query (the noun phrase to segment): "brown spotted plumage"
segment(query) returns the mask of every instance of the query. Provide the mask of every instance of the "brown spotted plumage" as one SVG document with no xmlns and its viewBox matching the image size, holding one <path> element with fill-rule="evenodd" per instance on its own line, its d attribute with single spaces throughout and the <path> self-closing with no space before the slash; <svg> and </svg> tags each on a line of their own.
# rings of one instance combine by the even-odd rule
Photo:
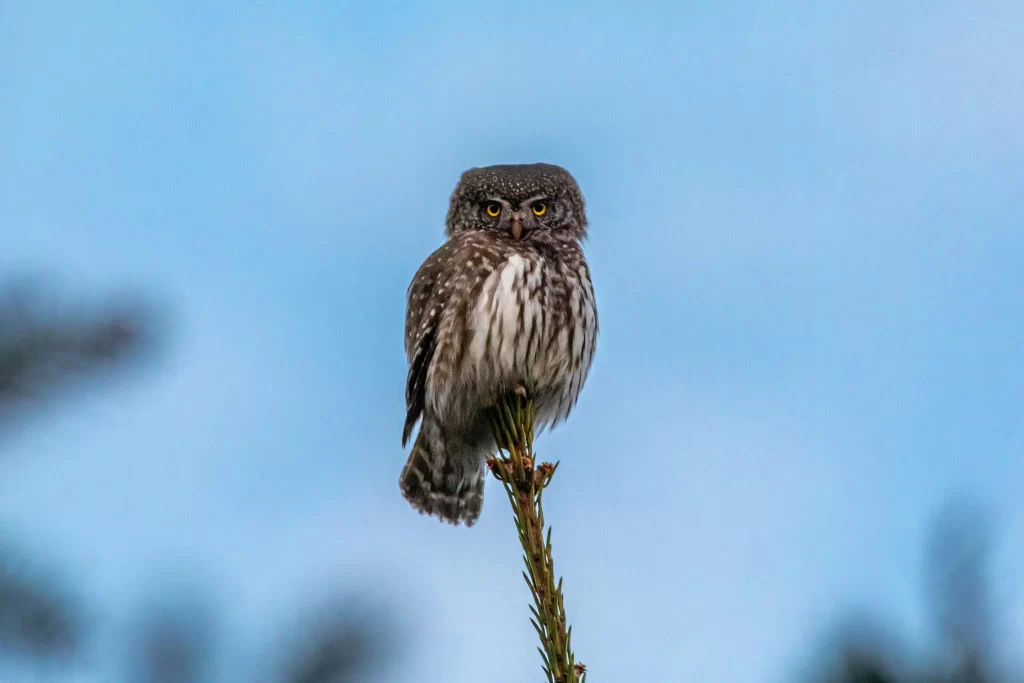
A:
<svg viewBox="0 0 1024 683">
<path fill-rule="evenodd" d="M 534 400 L 538 429 L 557 425 L 570 415 L 587 376 L 595 350 L 598 322 L 591 279 L 582 248 L 587 226 L 582 195 L 570 173 L 559 167 L 543 164 L 474 168 L 463 174 L 452 195 L 446 226 L 447 241 L 422 264 L 408 289 L 405 346 L 409 367 L 406 390 L 407 415 L 402 442 L 406 446 L 418 420 L 422 424 L 399 482 L 403 495 L 418 510 L 455 524 L 473 525 L 480 513 L 483 500 L 485 459 L 497 450 L 485 412 L 507 393 L 522 385 Z"/>
</svg>

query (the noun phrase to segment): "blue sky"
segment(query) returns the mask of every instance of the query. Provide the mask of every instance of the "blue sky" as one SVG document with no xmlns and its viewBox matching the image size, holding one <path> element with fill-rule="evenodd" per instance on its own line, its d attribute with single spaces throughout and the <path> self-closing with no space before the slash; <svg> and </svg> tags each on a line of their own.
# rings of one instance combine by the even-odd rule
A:
<svg viewBox="0 0 1024 683">
<path fill-rule="evenodd" d="M 0 269 L 55 274 L 74 292 L 140 286 L 170 304 L 174 332 L 164 359 L 144 374 L 22 430 L 10 441 L 0 485 L 0 524 L 37 544 L 119 623 L 167 561 L 198 577 L 228 606 L 232 680 L 252 680 L 237 665 L 305 591 L 341 583 L 403 602 L 415 638 L 393 680 L 477 681 L 483 670 L 512 681 L 539 673 L 510 516 L 495 485 L 476 528 L 454 529 L 415 515 L 397 493 L 405 368 L 402 340 L 405 289 L 419 263 L 440 243 L 448 195 L 463 168 L 494 163 L 550 161 L 571 169 L 588 199 L 591 262 L 603 327 L 594 368 L 573 419 L 537 443 L 542 456 L 563 461 L 548 503 L 578 656 L 603 680 L 784 680 L 830 620 L 850 605 L 877 608 L 914 635 L 925 632 L 919 569 L 927 525 L 946 496 L 967 491 L 997 506 L 1002 543 L 995 561 L 1012 638 L 1024 638 L 1024 595 L 1013 588 L 1024 564 L 1024 266 L 1024 79 L 1024 5 L 1012 2 L 709 3 L 464 3 L 175 3 L 65 2 L 5 3 L 0 34 Z"/>
</svg>

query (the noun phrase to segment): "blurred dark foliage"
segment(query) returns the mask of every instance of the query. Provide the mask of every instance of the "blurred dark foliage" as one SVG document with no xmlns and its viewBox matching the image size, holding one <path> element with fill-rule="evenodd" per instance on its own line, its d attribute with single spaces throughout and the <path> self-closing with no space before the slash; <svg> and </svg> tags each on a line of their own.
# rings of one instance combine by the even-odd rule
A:
<svg viewBox="0 0 1024 683">
<path fill-rule="evenodd" d="M 59 587 L 58 583 L 19 553 L 5 544 L 0 546 L 0 652 L 13 656 L 26 656 L 53 659 L 67 659 L 77 651 L 83 639 L 83 620 L 75 599 Z"/>
<path fill-rule="evenodd" d="M 294 644 L 288 649 L 291 653 L 281 683 L 353 683 L 371 679 L 372 674 L 380 669 L 381 663 L 393 657 L 394 625 L 385 622 L 384 616 L 379 609 L 357 606 L 351 602 L 340 600 L 328 600 L 318 605 L 315 616 L 307 617 L 294 636 Z"/>
<path fill-rule="evenodd" d="M 115 370 L 128 368 L 128 361 L 141 359 L 144 351 L 155 349 L 161 336 L 154 308 L 133 299 L 103 305 L 94 303 L 72 303 L 35 283 L 19 282 L 0 290 L 0 427 L 6 426 L 14 416 L 14 408 L 37 403 L 90 377 L 109 375 Z"/>
<path fill-rule="evenodd" d="M 377 680 L 394 654 L 395 629 L 388 609 L 378 605 L 357 606 L 349 592 L 324 597 L 315 601 L 312 613 L 288 625 L 286 632 L 280 632 L 268 643 L 260 643 L 258 658 L 267 659 L 261 669 L 277 673 L 260 679 L 281 683 L 352 683 Z M 163 586 L 156 599 L 143 607 L 128 641 L 130 659 L 126 681 L 133 683 L 212 683 L 215 679 L 215 664 L 221 659 L 218 611 L 200 585 L 180 585 Z M 270 659 L 281 659 L 280 665 L 270 664 Z"/>
<path fill-rule="evenodd" d="M 1000 632 L 990 596 L 989 561 L 993 546 L 992 530 L 987 508 L 968 500 L 955 500 L 946 506 L 936 518 L 925 548 L 925 575 L 926 595 L 937 638 L 937 649 L 928 656 L 913 657 L 898 641 L 898 637 L 885 631 L 877 622 L 859 621 L 855 628 L 841 630 L 840 637 L 833 639 L 825 658 L 833 664 L 822 667 L 824 673 L 811 676 L 811 680 L 832 683 L 1024 683 L 1024 677 L 1006 662 L 999 661 L 997 643 Z M 1021 652 L 1019 645 L 1012 651 Z"/>
<path fill-rule="evenodd" d="M 980 669 L 992 658 L 991 643 L 999 630 L 989 592 L 988 561 L 993 545 L 991 520 L 986 509 L 970 501 L 959 501 L 946 507 L 938 518 L 926 548 L 926 590 L 938 636 L 945 645 L 952 665 L 974 675 L 982 675 Z"/>
<path fill-rule="evenodd" d="M 120 367 L 117 361 L 137 357 L 154 335 L 146 310 L 136 304 L 120 307 L 71 305 L 43 292 L 35 283 L 19 282 L 0 292 L 0 428 L 9 427 L 13 418 L 23 415 L 14 408 L 35 403 L 68 387 L 74 381 L 104 368 Z M 85 634 L 77 599 L 59 587 L 58 583 L 0 533 L 0 646 L 6 655 L 39 659 L 68 658 L 81 648 Z"/>
<path fill-rule="evenodd" d="M 865 612 L 860 612 L 847 616 L 827 640 L 829 646 L 824 653 L 827 664 L 820 667 L 827 672 L 825 676 L 812 676 L 812 681 L 826 681 L 830 683 L 884 683 L 907 680 L 907 666 L 904 643 L 899 634 L 890 629 L 880 620 Z"/>
<path fill-rule="evenodd" d="M 25 415 L 24 407 L 34 407 L 90 378 L 111 377 L 115 372 L 138 367 L 137 361 L 160 346 L 164 336 L 153 306 L 135 299 L 107 305 L 73 303 L 48 294 L 34 283 L 16 283 L 0 289 L 0 431 Z M 47 665 L 68 660 L 94 642 L 89 632 L 97 623 L 85 623 L 81 598 L 62 589 L 59 581 L 40 570 L 22 551 L 15 552 L 0 529 L 0 662 L 31 660 Z M 218 641 L 217 618 L 208 602 L 194 586 L 162 591 L 160 601 L 144 609 L 137 623 L 118 642 L 129 643 L 128 680 L 134 683 L 202 683 L 213 680 Z M 393 643 L 393 629 L 386 624 L 387 611 L 381 608 L 360 612 L 341 602 L 323 601 L 321 605 L 333 605 L 322 618 L 308 621 L 263 651 L 287 650 L 287 667 L 274 679 L 283 683 L 343 683 L 378 680 Z"/>
<path fill-rule="evenodd" d="M 131 635 L 128 681 L 135 683 L 201 683 L 212 680 L 212 660 L 219 634 L 212 606 L 201 589 L 195 586 L 167 586 L 159 593 L 159 598 L 144 607 Z"/>
</svg>

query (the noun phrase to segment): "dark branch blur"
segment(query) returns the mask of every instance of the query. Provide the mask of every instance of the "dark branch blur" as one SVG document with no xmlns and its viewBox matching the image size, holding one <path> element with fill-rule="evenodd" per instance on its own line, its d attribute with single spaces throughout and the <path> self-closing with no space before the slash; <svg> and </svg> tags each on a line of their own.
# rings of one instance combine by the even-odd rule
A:
<svg viewBox="0 0 1024 683">
<path fill-rule="evenodd" d="M 153 308 L 135 300 L 104 304 L 67 302 L 35 285 L 19 283 L 0 289 L 0 428 L 8 427 L 25 407 L 42 405 L 43 400 L 65 391 L 90 378 L 111 377 L 116 371 L 133 369 L 145 351 L 155 349 L 159 336 Z"/>
<path fill-rule="evenodd" d="M 162 347 L 166 330 L 160 327 L 153 303 L 140 298 L 112 303 L 75 303 L 44 293 L 40 287 L 15 284 L 0 289 L 0 432 L 9 429 L 33 411 L 78 387 L 96 388 L 97 381 L 139 369 L 141 360 Z M 65 583 L 33 557 L 39 554 L 14 544 L 0 528 L 0 681 L 10 665 L 42 667 L 49 671 L 58 664 L 91 663 L 104 659 L 89 651 L 100 641 L 90 632 L 110 625 L 84 619 L 86 598 L 65 589 Z M 128 646 L 127 679 L 133 683 L 212 683 L 216 664 L 224 655 L 219 649 L 218 616 L 198 586 L 180 586 L 160 593 L 162 599 L 140 610 L 137 620 L 114 640 Z M 393 634 L 385 608 L 359 612 L 340 605 L 328 618 L 312 620 L 260 648 L 261 653 L 285 651 L 287 666 L 272 679 L 281 683 L 342 683 L 377 680 L 392 653 Z M 55 404 L 63 408 L 70 405 L 64 400 Z M 235 675 L 215 680 L 239 680 Z"/>
<path fill-rule="evenodd" d="M 949 506 L 940 514 L 926 549 L 926 588 L 938 636 L 944 645 L 951 669 L 962 673 L 963 680 L 990 680 L 991 672 L 984 671 L 996 653 L 992 650 L 993 640 L 999 631 L 990 597 L 989 562 L 993 540 L 990 520 L 984 508 L 966 501 Z"/>
<path fill-rule="evenodd" d="M 281 683 L 353 683 L 373 679 L 374 672 L 380 668 L 380 663 L 394 656 L 394 627 L 379 608 L 357 606 L 344 596 L 319 602 L 314 614 L 304 618 L 293 637 Z"/>
<path fill-rule="evenodd" d="M 156 597 L 142 607 L 129 644 L 128 674 L 125 680 L 137 683 L 203 683 L 212 680 L 212 660 L 220 634 L 212 603 L 199 586 L 186 584 L 173 586 L 162 586 Z"/>
<path fill-rule="evenodd" d="M 83 621 L 75 599 L 63 589 L 56 580 L 44 574 L 43 570 L 4 540 L 0 534 L 0 653 L 8 656 L 59 659 L 66 659 L 72 656 L 81 644 Z"/>
<path fill-rule="evenodd" d="M 1000 659 L 998 614 L 990 597 L 989 565 L 994 545 L 989 513 L 985 507 L 971 501 L 957 500 L 948 504 L 936 517 L 925 545 L 925 596 L 936 637 L 934 648 L 924 648 L 925 655 L 904 646 L 898 634 L 886 630 L 878 621 L 860 619 L 849 622 L 855 625 L 841 630 L 824 652 L 825 665 L 809 680 L 831 683 L 1023 683 L 1024 677 L 1014 667 L 1019 662 Z M 1017 646 L 1007 649 L 1016 656 L 1023 650 Z"/>
<path fill-rule="evenodd" d="M 42 406 L 44 398 L 52 397 L 84 379 L 129 368 L 128 359 L 137 359 L 155 337 L 149 309 L 134 303 L 130 306 L 74 305 L 43 294 L 41 287 L 18 283 L 0 291 L 0 429 L 10 428 L 16 418 L 24 416 L 26 408 Z M 69 658 L 82 647 L 84 631 L 78 599 L 61 588 L 59 580 L 33 560 L 28 550 L 16 545 L 0 531 L 0 652 L 12 657 L 42 659 Z"/>
</svg>

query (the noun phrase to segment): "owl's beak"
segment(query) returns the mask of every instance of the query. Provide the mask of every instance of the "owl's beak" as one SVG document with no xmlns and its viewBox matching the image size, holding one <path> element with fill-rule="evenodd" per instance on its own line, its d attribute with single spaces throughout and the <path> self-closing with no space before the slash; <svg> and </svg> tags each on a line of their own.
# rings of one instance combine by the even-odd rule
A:
<svg viewBox="0 0 1024 683">
<path fill-rule="evenodd" d="M 522 236 L 522 225 L 520 217 L 518 214 L 515 214 L 512 220 L 511 233 L 515 241 L 519 241 Z"/>
</svg>

